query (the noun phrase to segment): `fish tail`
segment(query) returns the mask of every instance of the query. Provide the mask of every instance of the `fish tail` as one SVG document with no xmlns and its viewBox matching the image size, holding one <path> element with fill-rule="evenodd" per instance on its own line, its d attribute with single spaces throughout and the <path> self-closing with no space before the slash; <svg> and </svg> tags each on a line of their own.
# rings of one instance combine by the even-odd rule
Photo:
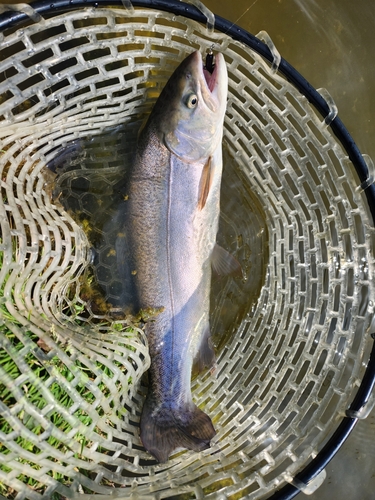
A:
<svg viewBox="0 0 375 500">
<path fill-rule="evenodd" d="M 166 462 L 173 451 L 179 448 L 185 448 L 197 451 L 201 451 L 210 447 L 210 441 L 216 433 L 211 420 L 209 416 L 192 403 L 184 408 L 177 411 L 170 408 L 155 412 L 152 411 L 150 402 L 146 399 L 140 422 L 141 432 L 141 439 L 145 449 L 157 459 L 161 463 Z"/>
</svg>

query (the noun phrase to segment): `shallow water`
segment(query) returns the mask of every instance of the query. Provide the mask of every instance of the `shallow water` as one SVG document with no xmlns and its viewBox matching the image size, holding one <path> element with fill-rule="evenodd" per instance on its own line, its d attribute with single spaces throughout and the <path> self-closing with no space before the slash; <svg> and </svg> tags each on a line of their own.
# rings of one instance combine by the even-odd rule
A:
<svg viewBox="0 0 375 500">
<path fill-rule="evenodd" d="M 339 116 L 350 132 L 361 151 L 369 155 L 375 160 L 375 79 L 374 49 L 375 45 L 375 3 L 371 0 L 280 0 L 239 0 L 235 2 L 228 2 L 224 0 L 206 0 L 206 5 L 219 15 L 239 25 L 255 35 L 262 30 L 266 30 L 271 37 L 281 55 L 290 63 L 316 88 L 326 88 L 338 106 Z M 359 423 L 343 447 L 327 468 L 327 477 L 324 483 L 310 498 L 316 500 L 343 498 L 350 500 L 369 500 L 373 498 L 375 486 L 373 459 L 373 443 L 375 436 L 373 421 L 374 411 L 367 420 Z"/>
</svg>

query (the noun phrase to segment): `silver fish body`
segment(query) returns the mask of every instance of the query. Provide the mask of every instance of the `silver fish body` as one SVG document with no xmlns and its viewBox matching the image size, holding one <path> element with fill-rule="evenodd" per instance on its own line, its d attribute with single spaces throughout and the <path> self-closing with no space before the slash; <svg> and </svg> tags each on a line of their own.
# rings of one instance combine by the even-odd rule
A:
<svg viewBox="0 0 375 500">
<path fill-rule="evenodd" d="M 186 448 L 198 451 L 208 447 L 215 432 L 211 419 L 193 403 L 190 386 L 192 367 L 195 359 L 200 367 L 214 363 L 214 353 L 210 342 L 209 307 L 211 268 L 218 227 L 220 207 L 220 188 L 222 169 L 221 144 L 227 93 L 227 73 L 223 56 L 217 53 L 215 68 L 211 76 L 204 70 L 201 55 L 197 51 L 185 59 L 171 77 L 159 98 L 138 140 L 136 159 L 129 183 L 125 227 L 130 254 L 128 265 L 134 283 L 139 309 L 153 308 L 161 310 L 146 326 L 151 362 L 149 373 L 149 389 L 141 417 L 141 438 L 145 448 L 161 462 L 165 461 L 176 448 Z"/>
</svg>

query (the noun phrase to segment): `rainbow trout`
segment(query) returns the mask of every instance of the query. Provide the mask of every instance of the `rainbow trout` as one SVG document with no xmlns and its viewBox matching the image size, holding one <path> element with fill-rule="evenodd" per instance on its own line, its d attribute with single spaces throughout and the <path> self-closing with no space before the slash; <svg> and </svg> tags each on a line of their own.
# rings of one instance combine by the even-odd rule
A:
<svg viewBox="0 0 375 500">
<path fill-rule="evenodd" d="M 144 447 L 160 462 L 165 462 L 176 448 L 186 448 L 198 451 L 208 448 L 215 432 L 211 419 L 193 403 L 191 392 L 191 374 L 194 360 L 200 369 L 213 364 L 215 357 L 210 339 L 209 306 L 211 266 L 221 274 L 232 270 L 239 264 L 226 251 L 215 244 L 219 218 L 219 201 L 222 166 L 221 146 L 227 95 L 228 80 L 224 57 L 218 53 L 212 74 L 204 69 L 201 55 L 195 51 L 183 61 L 173 74 L 164 88 L 139 136 L 135 160 L 127 189 L 126 211 L 123 225 L 130 257 L 127 263 L 137 295 L 137 304 L 140 309 L 155 309 L 161 312 L 145 325 L 151 360 L 149 374 L 149 388 L 140 421 L 140 434 Z"/>
</svg>

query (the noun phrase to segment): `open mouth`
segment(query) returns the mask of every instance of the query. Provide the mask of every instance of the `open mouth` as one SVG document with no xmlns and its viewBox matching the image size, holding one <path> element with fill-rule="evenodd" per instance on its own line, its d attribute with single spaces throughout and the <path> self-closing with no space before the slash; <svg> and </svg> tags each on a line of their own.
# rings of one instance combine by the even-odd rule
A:
<svg viewBox="0 0 375 500">
<path fill-rule="evenodd" d="M 208 87 L 211 92 L 212 92 L 215 86 L 217 77 L 217 66 L 213 53 L 212 54 L 211 52 L 207 54 L 206 59 L 206 63 L 203 69 L 204 76 Z"/>
</svg>

